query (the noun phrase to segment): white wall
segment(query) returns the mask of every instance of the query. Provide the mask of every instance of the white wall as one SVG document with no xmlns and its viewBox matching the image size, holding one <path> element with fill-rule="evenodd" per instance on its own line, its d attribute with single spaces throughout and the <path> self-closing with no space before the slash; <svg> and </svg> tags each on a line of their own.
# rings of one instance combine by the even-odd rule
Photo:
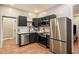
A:
<svg viewBox="0 0 79 59">
<path fill-rule="evenodd" d="M 58 19 L 59 16 L 60 17 L 68 17 L 72 19 L 73 15 L 72 17 L 73 14 L 71 13 L 73 12 L 72 5 L 63 4 L 65 5 L 61 5 L 57 7 L 53 8 L 50 9 L 39 14 L 39 17 L 47 15 L 56 14 Z M 45 12 L 47 13 L 44 13 Z"/>
<path fill-rule="evenodd" d="M 0 21 L 0 41 L 1 39 L 1 20 Z M 0 18 L 1 19 L 1 16 Z"/>
<path fill-rule="evenodd" d="M 0 21 L 0 43 L 1 45 L 1 20 Z M 1 19 L 1 16 L 0 18 Z M 1 47 L 2 46 L 0 46 L 0 47 Z"/>
<path fill-rule="evenodd" d="M 2 19 L 1 20 L 2 16 L 7 16 L 16 17 L 16 19 L 19 15 L 26 16 L 27 16 L 27 20 L 30 21 L 32 21 L 32 18 L 37 16 L 35 15 L 37 14 L 32 13 L 31 15 L 27 14 L 30 12 L 27 12 L 13 8 L 0 5 L 0 47 L 2 47 L 3 42 L 2 44 L 1 40 L 2 42 L 1 38 L 3 37 L 1 31 L 2 30 L 1 25 Z M 21 29 L 22 29 L 22 28 L 21 27 Z M 2 32 L 3 32 L 4 31 L 2 31 Z"/>
<path fill-rule="evenodd" d="M 1 40 L 3 36 L 2 35 L 2 19 L 1 21 L 2 17 L 0 17 L 0 48 L 2 48 L 2 40 Z M 0 14 L 0 16 L 1 16 L 1 15 Z"/>
</svg>

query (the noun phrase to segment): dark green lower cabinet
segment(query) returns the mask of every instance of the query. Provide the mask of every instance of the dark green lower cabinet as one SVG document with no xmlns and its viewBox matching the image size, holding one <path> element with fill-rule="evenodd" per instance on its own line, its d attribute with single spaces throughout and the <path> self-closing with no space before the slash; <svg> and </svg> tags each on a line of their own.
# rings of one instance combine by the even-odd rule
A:
<svg viewBox="0 0 79 59">
<path fill-rule="evenodd" d="M 36 33 L 30 33 L 29 38 L 29 42 L 32 43 L 39 41 L 38 40 L 38 34 Z"/>
<path fill-rule="evenodd" d="M 22 46 L 24 46 L 30 43 L 37 43 L 35 42 L 40 43 L 42 43 L 40 44 L 47 46 L 45 47 L 49 48 L 49 40 L 50 36 L 48 35 L 46 35 L 46 37 L 39 35 L 39 33 L 30 33 L 26 34 L 21 34 L 17 35 L 19 36 L 19 44 L 20 48 Z"/>
<path fill-rule="evenodd" d="M 50 35 L 46 35 L 47 41 L 47 45 L 46 45 L 48 49 L 50 45 Z"/>
</svg>

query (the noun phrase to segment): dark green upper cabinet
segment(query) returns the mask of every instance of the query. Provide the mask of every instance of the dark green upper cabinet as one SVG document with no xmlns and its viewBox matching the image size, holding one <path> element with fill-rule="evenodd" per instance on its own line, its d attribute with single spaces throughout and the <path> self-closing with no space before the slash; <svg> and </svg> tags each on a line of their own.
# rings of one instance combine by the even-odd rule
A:
<svg viewBox="0 0 79 59">
<path fill-rule="evenodd" d="M 56 15 L 54 13 L 53 15 L 49 15 L 48 18 L 51 19 L 56 18 Z"/>
<path fill-rule="evenodd" d="M 19 16 L 18 19 L 18 26 L 27 26 L 27 17 L 23 16 Z"/>
<path fill-rule="evenodd" d="M 34 27 L 38 27 L 38 18 L 33 18 L 33 20 L 32 24 Z"/>
<path fill-rule="evenodd" d="M 44 17 L 38 18 L 33 18 L 32 26 L 33 25 L 35 27 L 43 26 L 48 25 L 49 25 L 50 21 L 50 19 L 56 18 L 56 15 L 52 14 L 54 15 L 49 15 Z"/>
<path fill-rule="evenodd" d="M 38 21 L 38 27 L 41 26 L 41 18 L 39 18 Z"/>
</svg>

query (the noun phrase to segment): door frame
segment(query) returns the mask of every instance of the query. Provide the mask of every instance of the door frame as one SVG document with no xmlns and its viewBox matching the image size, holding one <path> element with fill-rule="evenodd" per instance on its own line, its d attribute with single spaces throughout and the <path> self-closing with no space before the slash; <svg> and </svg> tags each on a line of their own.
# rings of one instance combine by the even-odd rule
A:
<svg viewBox="0 0 79 59">
<path fill-rule="evenodd" d="M 14 33 L 16 33 L 16 19 L 13 20 L 13 39 L 16 39 L 16 35 Z"/>
<path fill-rule="evenodd" d="M 17 43 L 17 18 L 16 17 L 8 16 L 1 16 L 1 43 L 0 41 L 1 45 L 0 43 L 0 48 L 3 48 L 3 17 L 11 18 L 16 19 L 16 45 Z"/>
</svg>

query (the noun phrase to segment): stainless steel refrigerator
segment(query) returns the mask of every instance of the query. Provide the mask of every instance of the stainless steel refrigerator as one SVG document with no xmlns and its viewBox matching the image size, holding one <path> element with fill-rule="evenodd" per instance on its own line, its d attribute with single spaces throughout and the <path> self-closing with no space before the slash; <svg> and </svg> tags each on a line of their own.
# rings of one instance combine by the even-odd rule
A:
<svg viewBox="0 0 79 59">
<path fill-rule="evenodd" d="M 72 52 L 72 23 L 71 19 L 70 19 L 66 17 L 60 17 L 62 18 L 58 18 L 50 19 L 50 49 L 53 53 L 60 54 L 71 54 Z"/>
</svg>

